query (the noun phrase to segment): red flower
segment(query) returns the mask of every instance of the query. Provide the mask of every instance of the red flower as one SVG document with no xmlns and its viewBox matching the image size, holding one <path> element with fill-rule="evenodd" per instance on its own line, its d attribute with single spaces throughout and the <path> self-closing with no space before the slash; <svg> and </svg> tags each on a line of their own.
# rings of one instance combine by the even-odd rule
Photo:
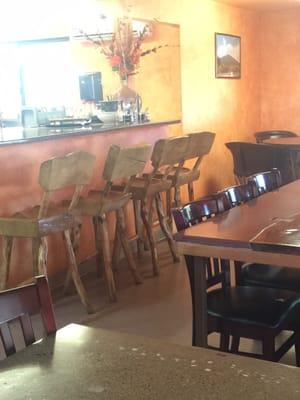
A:
<svg viewBox="0 0 300 400">
<path fill-rule="evenodd" d="M 117 55 L 113 55 L 112 57 L 108 57 L 109 59 L 110 65 L 113 67 L 119 66 L 120 65 L 122 61 L 121 57 Z"/>
</svg>

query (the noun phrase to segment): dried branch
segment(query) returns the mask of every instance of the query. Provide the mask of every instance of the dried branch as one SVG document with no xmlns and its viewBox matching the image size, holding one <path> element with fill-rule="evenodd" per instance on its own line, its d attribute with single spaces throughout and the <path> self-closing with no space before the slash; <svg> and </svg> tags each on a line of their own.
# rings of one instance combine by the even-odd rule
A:
<svg viewBox="0 0 300 400">
<path fill-rule="evenodd" d="M 154 47 L 143 52 L 141 47 L 149 31 L 149 25 L 145 25 L 142 31 L 141 30 L 136 37 L 132 28 L 132 24 L 131 20 L 127 18 L 123 18 L 116 21 L 115 31 L 111 40 L 107 44 L 101 34 L 98 34 L 97 40 L 84 32 L 81 32 L 87 40 L 91 42 L 99 48 L 101 53 L 104 54 L 111 64 L 112 70 L 118 72 L 121 78 L 123 79 L 138 72 L 140 58 L 151 53 L 156 53 L 158 49 L 169 46 L 167 44 Z"/>
</svg>

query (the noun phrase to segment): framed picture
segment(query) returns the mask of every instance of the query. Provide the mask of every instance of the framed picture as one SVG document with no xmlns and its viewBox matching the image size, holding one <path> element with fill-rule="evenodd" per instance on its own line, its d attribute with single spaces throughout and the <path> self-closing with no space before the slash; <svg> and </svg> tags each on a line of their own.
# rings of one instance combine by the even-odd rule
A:
<svg viewBox="0 0 300 400">
<path fill-rule="evenodd" d="M 230 78 L 237 79 L 241 77 L 241 37 L 227 34 L 215 33 L 215 78 Z"/>
</svg>

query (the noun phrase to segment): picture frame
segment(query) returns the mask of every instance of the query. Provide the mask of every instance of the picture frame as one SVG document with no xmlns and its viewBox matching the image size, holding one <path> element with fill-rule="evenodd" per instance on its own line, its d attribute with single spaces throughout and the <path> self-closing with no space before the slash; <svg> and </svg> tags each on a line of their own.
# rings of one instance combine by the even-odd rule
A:
<svg viewBox="0 0 300 400">
<path fill-rule="evenodd" d="M 241 37 L 235 35 L 220 33 L 215 33 L 215 78 L 240 79 L 241 77 Z"/>
</svg>

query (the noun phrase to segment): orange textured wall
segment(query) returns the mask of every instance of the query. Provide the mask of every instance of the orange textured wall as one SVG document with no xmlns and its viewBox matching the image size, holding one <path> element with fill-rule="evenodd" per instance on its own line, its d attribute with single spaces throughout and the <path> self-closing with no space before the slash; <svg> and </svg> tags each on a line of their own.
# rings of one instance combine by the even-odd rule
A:
<svg viewBox="0 0 300 400">
<path fill-rule="evenodd" d="M 299 105 L 300 103 L 300 76 L 299 72 L 300 66 L 300 28 L 300 10 L 286 10 L 288 11 L 262 13 L 261 18 L 261 66 L 260 70 L 261 90 L 261 129 L 284 129 L 294 131 L 300 133 Z"/>
<path fill-rule="evenodd" d="M 154 0 L 147 2 L 137 0 L 133 2 L 133 15 L 146 18 L 157 18 L 161 20 L 180 24 L 180 34 L 182 98 L 183 133 L 205 130 L 215 131 L 217 135 L 211 154 L 203 160 L 201 177 L 195 191 L 197 196 L 207 193 L 233 183 L 232 162 L 231 157 L 224 145 L 227 141 L 238 140 L 253 140 L 253 133 L 259 128 L 260 100 L 259 71 L 260 71 L 258 37 L 259 21 L 258 14 L 252 11 L 230 6 L 212 1 Z M 238 80 L 222 79 L 215 79 L 214 62 L 214 32 L 228 33 L 242 36 L 242 78 Z"/>
</svg>

